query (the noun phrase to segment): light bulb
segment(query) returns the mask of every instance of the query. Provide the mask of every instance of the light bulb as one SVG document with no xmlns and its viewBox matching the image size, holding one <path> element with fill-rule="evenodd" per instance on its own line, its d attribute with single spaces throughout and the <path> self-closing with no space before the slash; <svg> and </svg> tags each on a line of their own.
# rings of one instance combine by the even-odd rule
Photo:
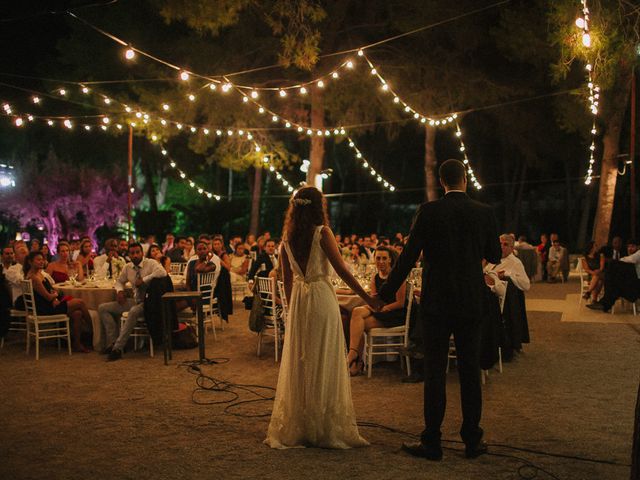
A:
<svg viewBox="0 0 640 480">
<path fill-rule="evenodd" d="M 32 102 L 35 104 L 39 104 L 41 101 L 40 97 L 37 96 L 33 96 L 35 97 L 32 97 Z"/>
<path fill-rule="evenodd" d="M 303 86 L 304 87 L 301 87 L 299 91 L 301 93 L 299 94 L 305 95 L 307 93 L 307 89 Z"/>
<path fill-rule="evenodd" d="M 584 33 L 582 37 L 582 42 L 585 47 L 589 48 L 591 45 L 591 38 L 589 33 Z"/>
<path fill-rule="evenodd" d="M 162 107 L 164 111 L 169 111 L 170 109 L 170 105 L 165 103 L 161 105 L 163 106 Z"/>
<path fill-rule="evenodd" d="M 133 60 L 136 54 L 135 51 L 131 48 L 127 48 L 125 52 L 125 58 L 128 60 Z"/>
<path fill-rule="evenodd" d="M 210 90 L 215 91 L 217 88 L 218 87 L 214 84 L 216 83 L 211 83 L 209 86 Z"/>
<path fill-rule="evenodd" d="M 250 100 L 249 99 L 247 96 L 243 96 L 243 102 L 246 103 Z"/>
<path fill-rule="evenodd" d="M 54 124 L 55 123 L 51 120 L 47 120 L 47 124 L 50 126 L 53 126 Z"/>
<path fill-rule="evenodd" d="M 580 17 L 576 19 L 575 23 L 578 28 L 583 29 L 585 28 L 585 22 L 584 18 Z"/>
<path fill-rule="evenodd" d="M 17 127 L 21 127 L 24 123 L 23 119 L 19 117 L 15 119 L 15 124 Z"/>
<path fill-rule="evenodd" d="M 84 127 L 86 131 L 90 131 L 91 129 L 92 128 L 88 125 L 85 125 Z"/>
<path fill-rule="evenodd" d="M 189 73 L 186 71 L 181 71 L 180 74 L 180 79 L 183 81 L 188 81 L 190 77 Z"/>
<path fill-rule="evenodd" d="M 279 93 L 280 97 L 284 98 L 285 96 L 286 98 L 287 94 L 285 90 L 280 90 Z"/>
<path fill-rule="evenodd" d="M 229 83 L 227 83 L 222 86 L 222 89 L 225 94 L 226 93 L 231 89 L 232 85 Z"/>
<path fill-rule="evenodd" d="M 104 117 L 103 116 L 102 121 L 105 124 L 109 124 L 110 122 L 110 118 L 108 117 Z"/>
<path fill-rule="evenodd" d="M 65 96 L 67 92 L 66 91 L 65 89 L 60 89 L 59 91 L 60 95 Z"/>
<path fill-rule="evenodd" d="M 363 50 L 358 50 L 357 54 L 359 55 L 357 56 L 363 56 L 364 54 Z"/>
<path fill-rule="evenodd" d="M 353 62 L 351 60 L 347 62 L 346 65 L 347 68 L 352 69 L 354 66 Z"/>
<path fill-rule="evenodd" d="M 192 126 L 191 125 L 190 130 L 193 134 L 194 133 L 197 131 L 196 127 Z"/>
<path fill-rule="evenodd" d="M 259 95 L 257 91 L 253 90 L 251 93 L 251 98 L 256 99 L 260 96 Z"/>
<path fill-rule="evenodd" d="M 68 119 L 65 119 L 63 123 L 66 128 L 71 129 L 73 125 L 72 126 L 72 122 Z"/>
<path fill-rule="evenodd" d="M 319 80 L 317 83 L 317 86 L 320 88 L 324 88 L 325 85 L 323 80 Z"/>
<path fill-rule="evenodd" d="M 84 86 L 83 86 L 81 90 L 83 94 L 87 94 L 91 91 L 90 90 L 88 87 Z"/>
<path fill-rule="evenodd" d="M 194 102 L 196 100 L 196 96 L 193 94 L 189 94 L 188 97 L 189 101 Z"/>
<path fill-rule="evenodd" d="M 333 77 L 331 78 L 337 79 L 339 76 L 338 72 L 334 72 L 336 71 L 332 72 L 331 76 Z"/>
<path fill-rule="evenodd" d="M 107 97 L 104 98 L 104 103 L 108 105 L 111 103 L 111 99 Z"/>
<path fill-rule="evenodd" d="M 203 132 L 205 135 L 209 135 L 210 132 L 209 129 L 205 128 L 204 127 Z"/>
<path fill-rule="evenodd" d="M 373 75 L 376 75 L 377 74 L 377 70 L 374 68 L 372 68 L 370 73 Z"/>
<path fill-rule="evenodd" d="M 259 108 L 259 113 L 262 114 L 266 113 L 265 112 L 265 109 L 262 107 Z"/>
</svg>

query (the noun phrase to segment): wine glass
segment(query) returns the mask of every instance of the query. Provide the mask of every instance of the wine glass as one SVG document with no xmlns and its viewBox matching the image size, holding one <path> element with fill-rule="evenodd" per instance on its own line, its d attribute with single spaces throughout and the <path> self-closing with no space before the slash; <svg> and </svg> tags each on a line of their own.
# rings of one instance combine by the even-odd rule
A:
<svg viewBox="0 0 640 480">
<path fill-rule="evenodd" d="M 76 280 L 78 273 L 74 264 L 69 264 L 68 269 L 68 275 L 71 282 L 74 286 L 77 283 Z"/>
</svg>

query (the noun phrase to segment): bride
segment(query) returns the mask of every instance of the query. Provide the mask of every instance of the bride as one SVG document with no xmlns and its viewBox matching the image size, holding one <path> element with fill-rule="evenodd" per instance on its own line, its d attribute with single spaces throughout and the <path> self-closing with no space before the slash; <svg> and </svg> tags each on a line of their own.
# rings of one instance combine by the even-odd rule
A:
<svg viewBox="0 0 640 480">
<path fill-rule="evenodd" d="M 344 263 L 332 231 L 328 226 L 326 200 L 320 191 L 313 187 L 304 187 L 297 191 L 291 199 L 284 224 L 281 254 L 285 293 L 289 300 L 290 312 L 285 334 L 284 346 L 273 411 L 265 443 L 273 448 L 314 447 L 344 449 L 369 445 L 358 432 L 351 394 L 350 382 L 345 353 L 345 343 L 338 302 L 331 281 L 333 268 L 346 284 L 375 310 L 378 302 L 365 292 Z"/>
</svg>

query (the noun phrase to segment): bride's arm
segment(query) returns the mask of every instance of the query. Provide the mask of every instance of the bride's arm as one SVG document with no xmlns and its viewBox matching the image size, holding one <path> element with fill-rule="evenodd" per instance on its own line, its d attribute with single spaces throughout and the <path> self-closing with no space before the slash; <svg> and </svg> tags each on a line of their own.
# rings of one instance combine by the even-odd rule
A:
<svg viewBox="0 0 640 480">
<path fill-rule="evenodd" d="M 321 234 L 320 245 L 339 277 L 357 294 L 368 304 L 374 309 L 378 310 L 378 303 L 374 298 L 367 294 L 359 283 L 351 273 L 344 262 L 339 250 L 333 233 L 329 227 L 324 226 L 321 230 Z"/>
<path fill-rule="evenodd" d="M 292 273 L 286 249 L 282 243 L 280 249 L 279 260 L 282 268 L 285 293 L 287 301 L 287 304 L 290 304 L 291 293 L 292 287 Z"/>
</svg>

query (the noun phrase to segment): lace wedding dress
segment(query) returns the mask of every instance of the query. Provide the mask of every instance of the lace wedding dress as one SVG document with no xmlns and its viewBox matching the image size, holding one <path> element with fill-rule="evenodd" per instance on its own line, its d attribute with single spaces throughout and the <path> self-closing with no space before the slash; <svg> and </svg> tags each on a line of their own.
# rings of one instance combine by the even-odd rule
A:
<svg viewBox="0 0 640 480">
<path fill-rule="evenodd" d="M 320 244 L 321 225 L 314 233 L 305 275 L 301 270 L 288 244 L 284 244 L 293 272 L 293 285 L 290 302 L 290 313 L 287 325 L 274 406 L 265 443 L 273 448 L 316 447 L 343 449 L 365 446 L 369 443 L 359 435 L 351 395 L 350 380 L 346 363 L 345 343 L 338 302 L 331 281 L 333 270 Z"/>
</svg>

